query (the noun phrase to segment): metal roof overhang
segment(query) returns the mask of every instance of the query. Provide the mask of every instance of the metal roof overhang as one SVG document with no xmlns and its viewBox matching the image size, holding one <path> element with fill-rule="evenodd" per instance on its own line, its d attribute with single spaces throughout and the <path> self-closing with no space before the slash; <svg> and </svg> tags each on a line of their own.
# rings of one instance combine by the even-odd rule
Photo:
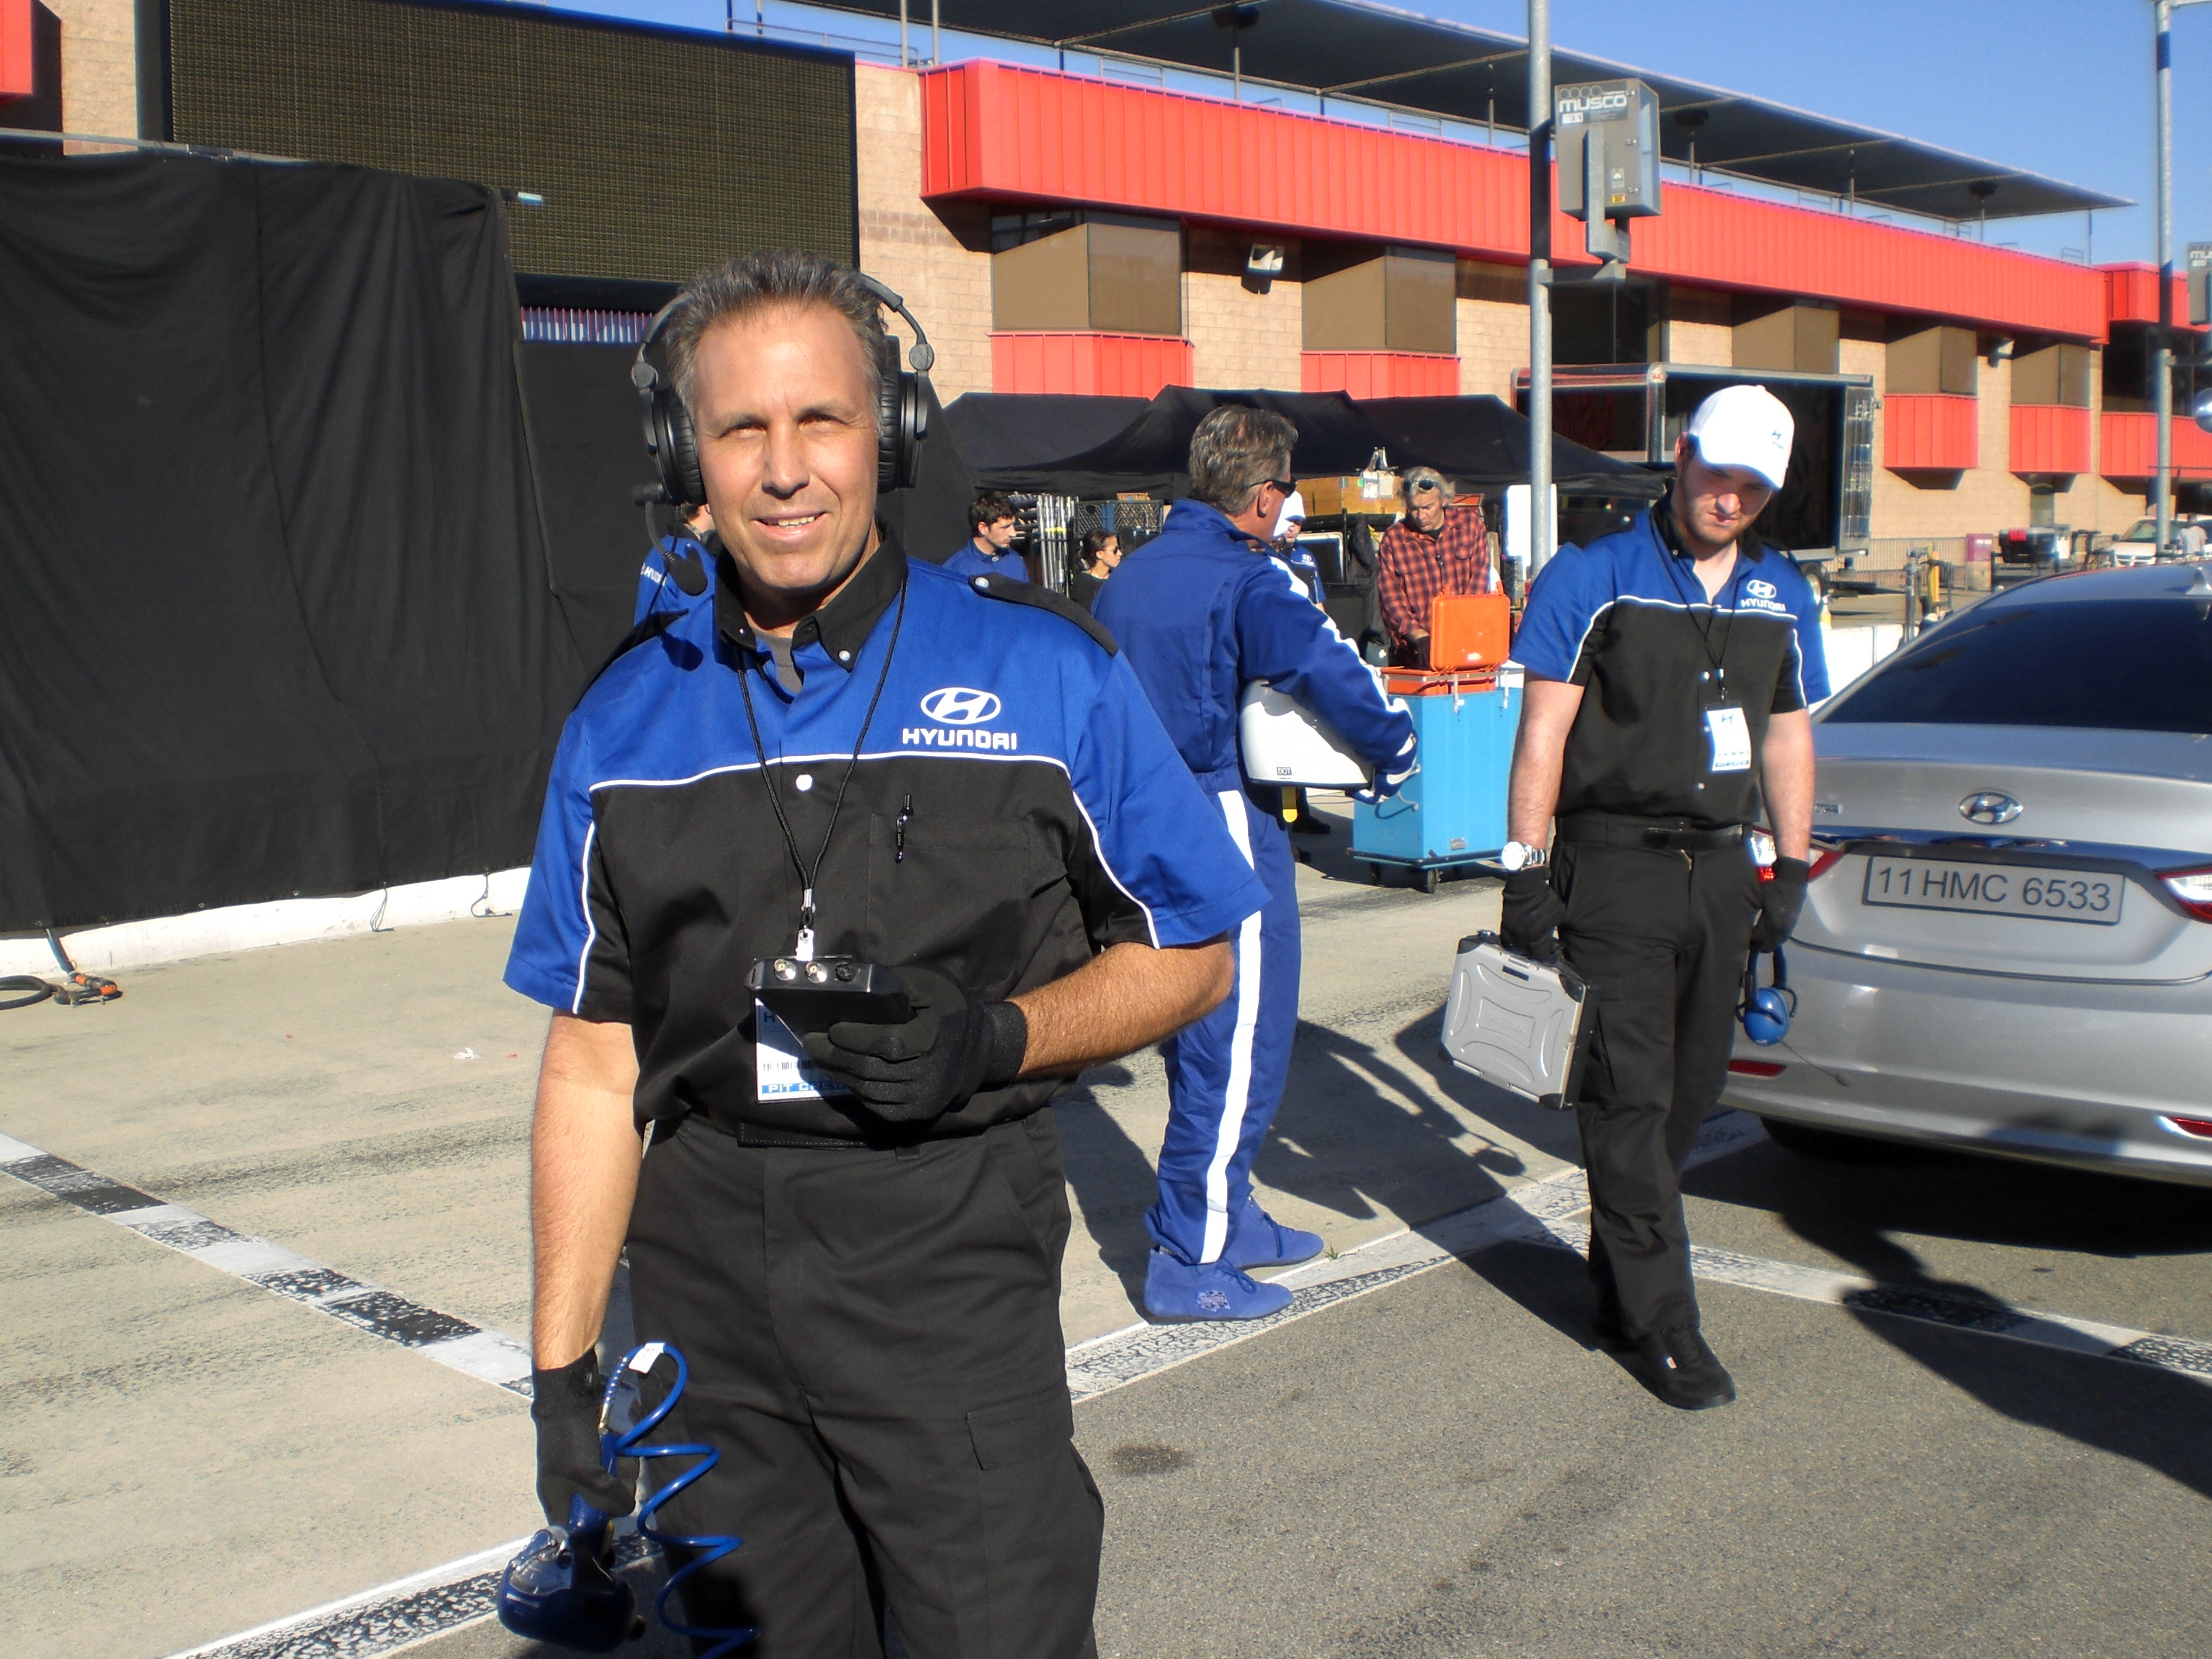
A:
<svg viewBox="0 0 2212 1659">
<path fill-rule="evenodd" d="M 1520 131 L 1528 126 L 1526 41 L 1360 0 L 1252 0 L 1236 9 L 1253 21 L 1234 30 L 1215 21 L 1229 7 L 1194 7 L 1170 0 L 938 0 L 943 26 L 969 33 L 1229 75 L 1234 37 L 1246 80 Z M 1662 149 L 1666 159 L 1707 171 L 1783 188 L 1808 191 L 1955 222 L 2130 206 L 2131 201 L 2001 164 L 1717 88 L 1554 48 L 1554 85 L 1635 76 L 1650 86 L 1662 102 Z M 816 0 L 832 8 L 895 19 L 900 0 Z M 927 16 L 921 0 L 908 0 L 909 15 Z"/>
</svg>

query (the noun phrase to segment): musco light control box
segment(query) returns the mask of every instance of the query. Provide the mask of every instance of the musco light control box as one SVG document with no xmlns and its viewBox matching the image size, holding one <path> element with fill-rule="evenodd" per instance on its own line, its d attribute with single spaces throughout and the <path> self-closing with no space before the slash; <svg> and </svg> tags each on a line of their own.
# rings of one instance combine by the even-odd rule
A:
<svg viewBox="0 0 2212 1659">
<path fill-rule="evenodd" d="M 1496 933 L 1486 931 L 1461 939 L 1454 963 L 1443 1025 L 1442 1048 L 1454 1066 L 1550 1109 L 1569 1109 L 1576 1104 L 1594 1019 L 1594 992 L 1565 963 L 1540 962 L 1507 951 Z"/>
</svg>

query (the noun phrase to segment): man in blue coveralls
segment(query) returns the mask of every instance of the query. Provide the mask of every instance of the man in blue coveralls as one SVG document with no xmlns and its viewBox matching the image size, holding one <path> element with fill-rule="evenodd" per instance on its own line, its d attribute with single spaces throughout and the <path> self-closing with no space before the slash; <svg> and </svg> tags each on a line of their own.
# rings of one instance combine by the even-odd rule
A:
<svg viewBox="0 0 2212 1659">
<path fill-rule="evenodd" d="M 1375 795 L 1393 794 L 1412 772 L 1416 740 L 1409 716 L 1388 704 L 1375 676 L 1279 560 L 1260 552 L 1293 487 L 1288 475 L 1296 429 L 1278 414 L 1224 404 L 1202 420 L 1191 442 L 1192 499 L 1176 501 L 1160 535 L 1126 557 L 1097 602 L 1097 617 L 1115 636 L 1202 791 L 1218 802 L 1231 836 L 1264 880 L 1269 897 L 1262 915 L 1246 918 L 1237 934 L 1237 981 L 1229 1000 L 1164 1043 L 1171 1111 L 1159 1162 L 1159 1199 L 1146 1219 L 1153 1243 L 1144 1297 L 1147 1314 L 1159 1320 L 1255 1319 L 1288 1305 L 1288 1288 L 1253 1280 L 1250 1271 L 1307 1261 L 1323 1249 L 1319 1235 L 1283 1226 L 1265 1213 L 1250 1191 L 1250 1166 L 1279 1103 L 1297 1021 L 1299 935 L 1292 854 L 1276 808 L 1279 787 L 1249 788 L 1239 758 L 1239 698 L 1247 683 L 1263 679 L 1323 719 L 1376 769 Z"/>
</svg>

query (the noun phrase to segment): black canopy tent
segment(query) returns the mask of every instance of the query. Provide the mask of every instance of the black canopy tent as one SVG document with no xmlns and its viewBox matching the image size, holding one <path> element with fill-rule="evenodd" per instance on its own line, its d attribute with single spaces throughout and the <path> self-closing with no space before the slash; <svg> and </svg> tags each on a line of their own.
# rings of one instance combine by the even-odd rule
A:
<svg viewBox="0 0 2212 1659">
<path fill-rule="evenodd" d="M 1024 454 L 1016 445 L 1019 426 L 988 414 L 989 406 L 1002 401 L 1037 404 L 1043 398 L 1006 399 L 971 393 L 954 404 L 980 430 L 986 422 L 1004 435 L 994 465 L 969 453 L 976 483 L 986 487 L 1096 499 L 1136 490 L 1170 497 L 1188 492 L 1190 438 L 1205 415 L 1224 403 L 1270 409 L 1290 420 L 1299 434 L 1291 468 L 1301 477 L 1358 472 L 1380 449 L 1399 467 L 1423 464 L 1435 467 L 1462 490 L 1494 491 L 1528 479 L 1528 422 L 1494 397 L 1353 400 L 1344 393 L 1298 394 L 1260 391 L 1215 391 L 1165 387 L 1114 436 L 1083 452 L 1049 458 L 1044 446 L 1073 421 L 1034 428 L 1035 443 Z M 1656 474 L 1554 436 L 1554 476 L 1562 491 L 1644 500 L 1656 497 L 1665 484 Z M 1082 400 L 1066 397 L 1052 402 L 1135 403 L 1131 399 Z"/>
<path fill-rule="evenodd" d="M 1401 465 L 1415 459 L 1435 468 L 1462 491 L 1493 491 L 1528 481 L 1530 422 L 1495 396 L 1372 398 L 1357 404 L 1389 447 L 1392 459 Z M 1576 443 L 1553 433 L 1553 477 L 1559 494 L 1654 500 L 1666 489 L 1664 476 Z"/>
<path fill-rule="evenodd" d="M 1140 397 L 971 392 L 955 399 L 945 410 L 945 425 L 969 467 L 981 473 L 995 468 L 1022 465 L 1037 459 L 1079 455 L 1119 434 L 1146 410 L 1150 400 Z"/>
</svg>

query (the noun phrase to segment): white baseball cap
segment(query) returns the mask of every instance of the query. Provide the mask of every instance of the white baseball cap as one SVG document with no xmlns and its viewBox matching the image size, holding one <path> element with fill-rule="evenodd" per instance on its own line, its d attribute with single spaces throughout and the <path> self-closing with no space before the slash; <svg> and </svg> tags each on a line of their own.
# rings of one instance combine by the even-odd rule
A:
<svg viewBox="0 0 2212 1659">
<path fill-rule="evenodd" d="M 1776 490 L 1783 489 L 1794 436 L 1794 420 L 1785 405 L 1769 391 L 1753 384 L 1724 386 L 1707 398 L 1694 413 L 1685 433 L 1697 446 L 1701 460 L 1715 468 L 1744 468 L 1757 474 Z"/>
</svg>

